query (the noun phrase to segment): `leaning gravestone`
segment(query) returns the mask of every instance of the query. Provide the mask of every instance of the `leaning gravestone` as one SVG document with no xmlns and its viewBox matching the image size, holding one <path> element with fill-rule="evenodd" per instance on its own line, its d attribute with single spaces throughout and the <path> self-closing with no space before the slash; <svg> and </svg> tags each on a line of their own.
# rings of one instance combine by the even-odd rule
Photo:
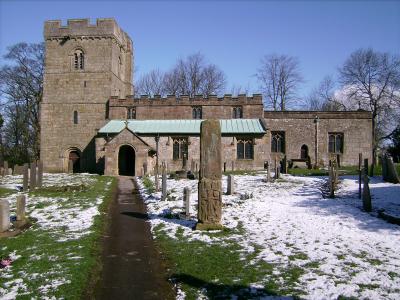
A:
<svg viewBox="0 0 400 300">
<path fill-rule="evenodd" d="M 29 170 L 28 164 L 26 162 L 23 167 L 23 191 L 27 191 L 28 189 Z"/>
<path fill-rule="evenodd" d="M 13 175 L 13 169 L 12 168 L 8 168 L 8 175 Z"/>
<path fill-rule="evenodd" d="M 44 162 L 40 161 L 38 163 L 37 183 L 37 186 L 40 187 L 42 187 L 43 175 L 43 163 Z"/>
<path fill-rule="evenodd" d="M 385 163 L 387 170 L 387 176 L 386 181 L 392 183 L 396 184 L 400 182 L 399 176 L 398 175 L 392 158 L 388 156 L 385 157 L 386 163 Z"/>
<path fill-rule="evenodd" d="M 34 190 L 36 186 L 36 162 L 32 162 L 30 168 L 30 190 Z"/>
<path fill-rule="evenodd" d="M 221 163 L 221 130 L 219 120 L 206 120 L 201 123 L 200 137 L 200 174 L 198 186 L 198 222 L 195 229 L 205 230 L 210 229 L 219 229 L 223 227 L 220 224 L 222 212 L 222 197 L 221 193 L 222 187 L 221 180 L 222 176 Z"/>
<path fill-rule="evenodd" d="M 234 179 L 233 175 L 228 175 L 227 178 L 227 195 L 233 195 L 235 193 L 234 188 Z"/>
<path fill-rule="evenodd" d="M 8 201 L 6 200 L 0 200 L 0 232 L 4 232 L 8 230 L 10 226 L 10 206 Z"/>
<path fill-rule="evenodd" d="M 387 156 L 386 155 L 382 155 L 380 158 L 381 158 L 382 174 L 382 180 L 386 182 L 388 181 L 388 177 L 387 160 L 386 161 Z"/>
</svg>

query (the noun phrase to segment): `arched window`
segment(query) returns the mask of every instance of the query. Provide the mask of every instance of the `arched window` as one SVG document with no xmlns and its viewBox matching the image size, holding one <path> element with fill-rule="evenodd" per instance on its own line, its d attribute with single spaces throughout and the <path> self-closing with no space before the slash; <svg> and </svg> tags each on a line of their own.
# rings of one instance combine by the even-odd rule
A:
<svg viewBox="0 0 400 300">
<path fill-rule="evenodd" d="M 271 132 L 271 152 L 280 153 L 285 153 L 285 132 L 280 132 L 276 131 L 278 132 Z"/>
<path fill-rule="evenodd" d="M 308 146 L 304 144 L 304 145 L 301 146 L 301 159 L 307 159 L 308 155 Z"/>
<path fill-rule="evenodd" d="M 185 155 L 187 159 L 188 157 L 188 138 L 181 137 L 183 138 L 173 138 L 173 160 L 182 159 Z"/>
<path fill-rule="evenodd" d="M 329 153 L 343 153 L 343 145 L 344 135 L 343 133 L 339 133 L 335 132 L 337 133 L 328 133 L 329 141 Z"/>
<path fill-rule="evenodd" d="M 254 144 L 253 139 L 237 139 L 237 159 L 253 159 L 254 157 Z"/>
<path fill-rule="evenodd" d="M 82 50 L 76 50 L 74 53 L 74 68 L 77 70 L 81 69 L 82 71 L 84 68 L 84 52 L 83 54 Z"/>
<path fill-rule="evenodd" d="M 79 112 L 75 111 L 73 113 L 73 120 L 74 124 L 78 124 L 78 113 Z"/>
</svg>

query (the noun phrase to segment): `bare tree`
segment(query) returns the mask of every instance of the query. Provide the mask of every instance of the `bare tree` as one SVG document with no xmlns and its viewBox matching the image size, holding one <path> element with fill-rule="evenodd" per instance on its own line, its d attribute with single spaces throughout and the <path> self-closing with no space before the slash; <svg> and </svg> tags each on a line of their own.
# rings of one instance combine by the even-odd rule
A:
<svg viewBox="0 0 400 300">
<path fill-rule="evenodd" d="M 297 58 L 284 55 L 278 55 L 274 54 L 272 55 L 268 55 L 262 58 L 260 67 L 257 72 L 256 76 L 260 83 L 263 91 L 269 103 L 266 104 L 270 105 L 275 110 L 285 110 L 290 101 L 295 97 L 298 86 L 303 80 L 299 70 L 299 63 Z"/>
<path fill-rule="evenodd" d="M 136 86 L 136 93 L 140 94 L 144 94 L 152 96 L 156 95 L 160 95 L 164 94 L 164 79 L 165 75 L 158 69 L 154 70 L 153 70 L 148 73 L 143 75 L 138 82 Z"/>
<path fill-rule="evenodd" d="M 170 71 L 163 73 L 158 70 L 156 70 L 142 76 L 138 82 L 137 87 L 140 93 L 144 93 L 152 95 L 156 94 L 167 95 L 189 95 L 191 98 L 198 94 L 206 96 L 220 93 L 224 90 L 226 83 L 225 75 L 216 65 L 206 63 L 204 56 L 199 53 L 188 56 L 186 59 L 179 59 L 175 65 Z"/>
<path fill-rule="evenodd" d="M 8 155 L 16 162 L 22 162 L 31 159 L 39 158 L 40 144 L 39 138 L 40 134 L 39 111 L 39 106 L 42 99 L 43 91 L 44 57 L 44 47 L 43 43 L 35 44 L 20 43 L 8 48 L 8 53 L 3 57 L 7 60 L 11 61 L 11 65 L 4 65 L 0 70 L 0 94 L 2 106 L 2 113 L 5 120 L 5 124 L 3 129 L 4 135 L 4 144 L 8 149 Z"/>
<path fill-rule="evenodd" d="M 313 89 L 310 94 L 307 98 L 308 109 L 316 111 L 332 111 L 347 110 L 346 104 L 337 97 L 335 82 L 331 76 L 326 76 L 320 83 L 317 88 Z"/>
<path fill-rule="evenodd" d="M 379 131 L 382 131 L 385 119 L 385 115 L 390 114 L 394 111 L 399 108 L 400 75 L 400 58 L 386 53 L 377 52 L 371 49 L 359 49 L 351 54 L 339 70 L 341 83 L 349 99 L 358 102 L 360 107 L 370 110 L 372 114 L 372 135 L 373 143 L 371 173 L 371 177 L 373 175 L 379 139 L 388 137 L 391 133 L 386 136 L 379 136 Z"/>
</svg>

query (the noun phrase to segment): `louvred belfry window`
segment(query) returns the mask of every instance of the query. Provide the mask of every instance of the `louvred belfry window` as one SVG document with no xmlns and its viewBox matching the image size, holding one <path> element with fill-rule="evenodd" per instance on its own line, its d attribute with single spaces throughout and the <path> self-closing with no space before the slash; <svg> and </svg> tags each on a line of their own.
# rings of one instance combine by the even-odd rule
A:
<svg viewBox="0 0 400 300">
<path fill-rule="evenodd" d="M 77 70 L 81 69 L 82 71 L 84 68 L 84 53 L 80 50 L 76 50 L 74 53 L 74 68 Z"/>
</svg>

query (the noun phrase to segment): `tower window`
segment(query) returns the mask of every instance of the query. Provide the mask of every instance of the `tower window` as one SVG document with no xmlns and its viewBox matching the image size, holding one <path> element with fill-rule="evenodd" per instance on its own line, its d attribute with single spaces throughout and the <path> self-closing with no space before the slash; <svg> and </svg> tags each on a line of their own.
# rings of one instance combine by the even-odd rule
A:
<svg viewBox="0 0 400 300">
<path fill-rule="evenodd" d="M 200 106 L 196 106 L 192 108 L 192 118 L 195 119 L 202 119 L 202 107 Z"/>
<path fill-rule="evenodd" d="M 127 113 L 127 119 L 136 119 L 136 108 L 134 107 L 130 107 L 132 108 L 128 108 Z"/>
<path fill-rule="evenodd" d="M 77 70 L 81 69 L 82 71 L 84 68 L 84 53 L 80 50 L 76 50 L 74 53 L 74 68 Z"/>
<path fill-rule="evenodd" d="M 280 153 L 285 153 L 285 132 L 278 131 L 276 132 L 271 132 L 271 152 Z"/>
<path fill-rule="evenodd" d="M 234 119 L 238 119 L 243 118 L 243 110 L 241 106 L 236 106 L 238 107 L 233 107 L 232 115 Z"/>
<path fill-rule="evenodd" d="M 253 139 L 238 139 L 237 142 L 237 159 L 253 159 L 254 157 L 254 144 Z"/>
<path fill-rule="evenodd" d="M 78 124 L 78 113 L 79 112 L 75 111 L 73 113 L 73 120 L 74 124 Z"/>
</svg>

